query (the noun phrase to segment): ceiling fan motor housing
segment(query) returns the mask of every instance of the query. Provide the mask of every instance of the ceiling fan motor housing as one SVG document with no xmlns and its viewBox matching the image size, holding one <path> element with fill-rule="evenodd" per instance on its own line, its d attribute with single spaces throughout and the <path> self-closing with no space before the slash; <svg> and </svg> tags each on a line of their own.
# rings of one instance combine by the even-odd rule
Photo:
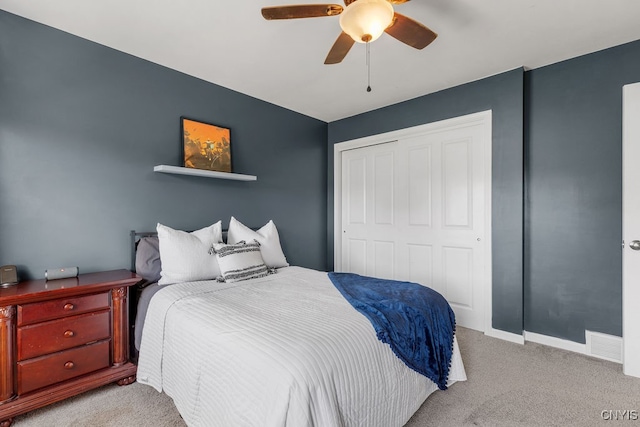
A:
<svg viewBox="0 0 640 427">
<path fill-rule="evenodd" d="M 371 42 L 376 40 L 392 22 L 394 14 L 393 6 L 386 0 L 358 0 L 348 4 L 344 11 L 340 16 L 340 25 L 343 31 L 353 38 L 356 42 L 363 43 Z"/>
</svg>

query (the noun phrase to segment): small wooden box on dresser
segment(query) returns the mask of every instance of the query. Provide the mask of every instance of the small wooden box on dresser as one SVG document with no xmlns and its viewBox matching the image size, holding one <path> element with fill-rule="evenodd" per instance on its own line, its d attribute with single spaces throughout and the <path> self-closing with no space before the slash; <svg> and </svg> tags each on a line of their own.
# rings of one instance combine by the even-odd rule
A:
<svg viewBox="0 0 640 427">
<path fill-rule="evenodd" d="M 120 385 L 126 385 L 135 381 L 136 367 L 129 359 L 129 325 L 127 295 L 129 287 L 139 282 L 142 278 L 127 270 L 115 270 L 106 272 L 83 274 L 73 278 L 48 281 L 42 280 L 25 281 L 8 288 L 0 288 L 0 427 L 7 427 L 11 425 L 13 417 L 109 383 L 116 382 Z"/>
</svg>

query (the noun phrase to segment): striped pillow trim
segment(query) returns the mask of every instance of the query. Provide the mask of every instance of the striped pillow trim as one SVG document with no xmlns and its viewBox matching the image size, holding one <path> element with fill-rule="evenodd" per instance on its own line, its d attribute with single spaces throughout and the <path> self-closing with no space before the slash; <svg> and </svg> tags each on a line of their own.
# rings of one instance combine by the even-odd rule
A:
<svg viewBox="0 0 640 427">
<path fill-rule="evenodd" d="M 243 269 L 225 271 L 223 274 L 225 281 L 230 283 L 249 279 L 264 277 L 268 275 L 269 271 L 265 264 L 250 266 Z"/>
<path fill-rule="evenodd" d="M 232 245 L 234 246 L 228 245 L 215 251 L 218 258 L 222 258 L 228 256 L 241 253 L 260 252 L 259 244 L 245 244 L 239 247 L 234 247 L 238 245 Z"/>
</svg>

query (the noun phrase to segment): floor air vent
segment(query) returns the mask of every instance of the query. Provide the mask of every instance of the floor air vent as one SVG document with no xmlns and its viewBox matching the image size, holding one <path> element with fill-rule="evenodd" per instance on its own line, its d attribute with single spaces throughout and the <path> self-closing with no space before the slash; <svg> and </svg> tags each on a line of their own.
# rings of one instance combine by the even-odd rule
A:
<svg viewBox="0 0 640 427">
<path fill-rule="evenodd" d="M 585 332 L 586 338 L 586 353 L 591 356 L 622 364 L 623 345 L 623 341 L 621 337 L 614 336 L 586 330 Z"/>
</svg>

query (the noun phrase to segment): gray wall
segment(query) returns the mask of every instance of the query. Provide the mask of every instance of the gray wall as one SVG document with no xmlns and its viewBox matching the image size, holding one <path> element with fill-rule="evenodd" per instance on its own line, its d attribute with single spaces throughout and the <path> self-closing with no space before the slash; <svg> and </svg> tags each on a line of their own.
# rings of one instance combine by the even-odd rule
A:
<svg viewBox="0 0 640 427">
<path fill-rule="evenodd" d="M 328 223 L 327 238 L 328 262 L 333 265 L 333 144 L 357 138 L 437 121 L 462 115 L 491 109 L 493 113 L 493 199 L 492 204 L 493 214 L 492 227 L 493 249 L 493 328 L 521 334 L 523 329 L 523 254 L 523 97 L 523 69 L 517 69 L 499 75 L 390 106 L 342 120 L 330 123 L 328 133 Z"/>
<path fill-rule="evenodd" d="M 279 229 L 284 251 L 292 264 L 324 269 L 326 254 L 326 156 L 327 124 L 108 48 L 0 10 L 0 230 L 0 264 L 17 264 L 22 277 L 43 277 L 46 268 L 78 265 L 83 272 L 129 267 L 128 230 L 152 230 L 159 221 L 175 228 L 196 229 L 221 219 L 226 228 L 231 214 L 249 226 L 261 226 L 272 218 Z M 236 172 L 257 175 L 258 182 L 239 182 L 153 173 L 156 164 L 181 165 L 180 115 L 231 128 L 233 168 Z"/>
<path fill-rule="evenodd" d="M 584 329 L 622 336 L 621 222 L 622 189 L 621 185 L 622 133 L 622 85 L 640 81 L 640 41 L 628 44 L 531 71 L 526 73 L 526 202 L 524 307 L 525 330 L 584 343 Z"/>
</svg>

